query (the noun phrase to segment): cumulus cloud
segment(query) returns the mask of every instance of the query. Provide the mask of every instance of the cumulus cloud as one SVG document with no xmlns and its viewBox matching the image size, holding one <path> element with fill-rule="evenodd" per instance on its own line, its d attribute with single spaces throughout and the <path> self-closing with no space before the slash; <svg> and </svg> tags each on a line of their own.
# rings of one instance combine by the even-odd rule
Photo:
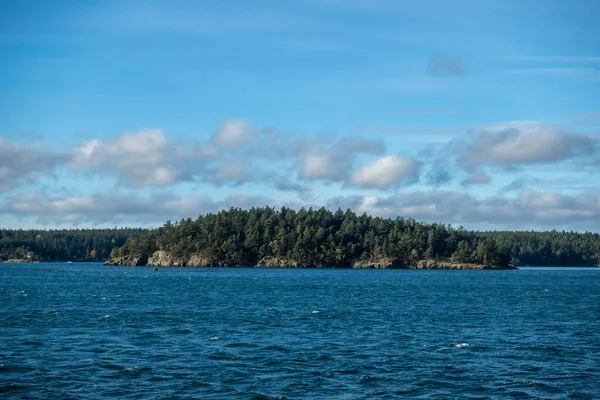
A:
<svg viewBox="0 0 600 400">
<path fill-rule="evenodd" d="M 419 177 L 420 167 L 420 163 L 412 159 L 406 158 L 399 155 L 390 155 L 379 158 L 374 161 L 355 170 L 351 175 L 348 182 L 358 187 L 383 189 L 403 183 L 411 183 L 417 181 Z"/>
<path fill-rule="evenodd" d="M 451 223 L 473 229 L 561 229 L 596 230 L 600 220 L 600 195 L 592 193 L 568 195 L 550 191 L 540 191 L 526 188 L 511 196 L 494 196 L 479 198 L 464 192 L 442 190 L 409 192 L 388 196 L 338 196 L 325 201 L 325 207 L 332 210 L 350 208 L 356 212 L 385 217 L 411 217 L 421 221 Z M 264 196 L 234 196 L 218 201 L 206 196 L 184 196 L 157 194 L 146 196 L 134 193 L 122 194 L 114 193 L 85 196 L 48 196 L 38 193 L 22 193 L 3 200 L 0 204 L 0 217 L 35 219 L 38 224 L 50 226 L 71 225 L 133 225 L 138 226 L 161 225 L 167 220 L 177 220 L 234 207 L 245 208 L 270 206 L 277 208 L 284 206 L 294 208 L 316 206 L 308 203 L 283 203 Z"/>
<path fill-rule="evenodd" d="M 300 178 L 305 179 L 340 179 L 343 174 L 343 170 L 326 151 L 320 150 L 313 150 L 302 156 L 300 174 Z"/>
<path fill-rule="evenodd" d="M 225 120 L 208 140 L 194 142 L 173 139 L 160 130 L 145 130 L 135 133 L 126 133 L 102 141 L 94 139 L 81 144 L 73 149 L 71 167 L 75 170 L 85 170 L 103 174 L 111 174 L 117 177 L 121 183 L 134 188 L 153 186 L 167 186 L 181 181 L 200 180 L 220 185 L 231 183 L 238 184 L 252 179 L 248 166 L 243 166 L 238 158 L 232 161 L 232 156 L 239 156 L 251 151 L 252 147 L 260 145 L 255 139 L 260 138 L 259 131 L 243 120 Z"/>
<path fill-rule="evenodd" d="M 597 142 L 586 136 L 572 133 L 549 126 L 534 124 L 503 124 L 481 128 L 470 139 L 454 142 L 453 146 L 460 149 L 459 163 L 471 167 L 486 165 L 513 166 L 527 164 L 538 164 L 559 162 L 580 155 L 590 155 L 596 150 Z"/>
<path fill-rule="evenodd" d="M 91 139 L 77 145 L 69 151 L 55 152 L 39 146 L 30 145 L 24 146 L 0 139 L 0 189 L 14 188 L 19 181 L 52 174 L 56 166 L 63 164 L 73 172 L 82 171 L 115 178 L 120 186 L 132 188 L 165 187 L 188 181 L 205 182 L 220 186 L 260 182 L 280 190 L 295 192 L 302 196 L 309 192 L 300 182 L 293 185 L 282 182 L 286 173 L 290 182 L 317 180 L 345 182 L 355 165 L 358 155 L 363 154 L 379 155 L 385 151 L 383 142 L 359 136 L 338 139 L 322 136 L 312 139 L 294 135 L 287 135 L 274 128 L 257 129 L 244 120 L 225 120 L 207 140 L 194 141 L 169 135 L 160 130 L 145 130 L 99 139 Z"/>
<path fill-rule="evenodd" d="M 205 181 L 219 185 L 232 184 L 239 184 L 253 180 L 253 177 L 249 167 L 246 162 L 239 160 L 230 160 L 222 162 L 210 169 L 210 171 L 206 174 Z"/>
<path fill-rule="evenodd" d="M 323 143 L 323 138 L 318 138 L 311 141 L 302 140 L 299 145 L 299 179 L 308 180 L 341 181 L 346 180 L 348 173 L 352 168 L 356 160 L 356 156 L 360 154 L 382 154 L 385 150 L 385 146 L 381 140 L 373 140 L 357 136 L 343 139 L 333 143 Z"/>
<path fill-rule="evenodd" d="M 195 180 L 212 183 L 216 185 L 239 184 L 252 181 L 257 177 L 253 171 L 261 160 L 261 155 L 272 154 L 283 147 L 281 135 L 277 136 L 272 130 L 258 130 L 244 120 L 225 120 L 207 140 L 194 142 L 174 139 L 160 130 L 145 130 L 135 133 L 124 133 L 118 136 L 101 141 L 96 139 L 90 140 L 75 147 L 72 152 L 71 168 L 116 176 L 120 183 L 135 188 L 154 186 L 168 186 L 179 182 Z M 287 148 L 293 147 L 290 143 L 286 142 Z"/>
<path fill-rule="evenodd" d="M 250 159 L 277 160 L 293 158 L 297 154 L 298 142 L 276 128 L 259 128 L 255 127 L 245 120 L 225 120 L 207 140 L 199 141 L 193 144 L 195 155 L 204 161 L 209 162 L 216 160 L 221 160 L 225 157 L 234 157 Z"/>
<path fill-rule="evenodd" d="M 41 144 L 36 143 L 25 145 L 10 141 L 0 138 L 0 190 L 7 190 L 15 188 L 21 181 L 32 181 L 42 176 L 53 176 L 56 167 L 65 164 L 68 160 L 68 153 L 49 149 Z"/>
<path fill-rule="evenodd" d="M 281 204 L 271 199 L 260 196 L 233 196 L 221 201 L 216 201 L 207 196 L 181 196 L 156 194 L 148 196 L 143 196 L 135 194 L 98 194 L 90 196 L 76 196 L 70 197 L 48 196 L 38 193 L 24 193 L 12 197 L 1 204 L 0 215 L 9 215 L 21 218 L 34 218 L 40 225 L 78 225 L 101 224 L 130 225 L 135 226 L 156 224 L 161 225 L 167 220 L 177 220 L 182 218 L 195 217 L 202 213 L 214 212 L 232 207 L 248 208 L 269 205 L 278 208 Z"/>
<path fill-rule="evenodd" d="M 208 160 L 217 158 L 220 154 L 220 150 L 214 143 L 210 142 L 199 142 L 194 145 L 195 154 L 197 154 L 200 159 L 204 159 Z"/>
<path fill-rule="evenodd" d="M 490 178 L 485 172 L 481 171 L 477 171 L 467 178 L 462 181 L 462 184 L 465 186 L 477 184 L 486 184 L 490 182 Z"/>
<path fill-rule="evenodd" d="M 301 197 L 306 196 L 310 189 L 303 185 L 308 181 L 320 180 L 326 182 L 348 183 L 350 173 L 356 168 L 359 155 L 381 155 L 386 150 L 383 141 L 359 136 L 339 138 L 323 135 L 310 139 L 304 136 L 288 135 L 274 128 L 255 128 L 245 120 L 226 120 L 205 140 L 194 141 L 183 138 L 177 138 L 158 129 L 151 129 L 88 140 L 62 152 L 54 152 L 40 146 L 24 146 L 0 139 L 0 189 L 12 189 L 23 179 L 34 180 L 41 176 L 52 174 L 57 165 L 63 164 L 73 172 L 82 171 L 115 178 L 119 186 L 137 189 L 152 187 L 167 187 L 182 182 L 206 182 L 217 186 L 251 184 L 259 183 L 279 190 L 297 193 Z M 367 166 L 356 172 L 353 182 L 358 186 L 387 187 L 401 178 L 403 174 L 410 174 L 410 164 L 403 165 L 408 171 L 402 171 L 401 161 L 393 157 L 382 161 L 392 182 L 388 184 L 385 179 L 371 184 L 367 182 L 369 170 Z"/>
<path fill-rule="evenodd" d="M 216 146 L 223 148 L 233 148 L 248 145 L 253 139 L 256 133 L 254 128 L 247 122 L 243 120 L 225 120 L 214 134 L 211 140 Z"/>
<path fill-rule="evenodd" d="M 453 191 L 438 191 L 405 193 L 388 197 L 358 196 L 334 197 L 327 202 L 327 208 L 349 208 L 356 211 L 384 217 L 394 217 L 398 216 L 409 217 L 424 221 L 450 223 L 476 229 L 565 229 L 596 230 L 600 220 L 600 196 L 592 193 L 585 193 L 571 196 L 550 191 L 537 191 L 527 188 L 512 197 L 497 196 L 478 198 L 470 194 Z"/>
<path fill-rule="evenodd" d="M 239 119 L 223 122 L 212 135 L 201 141 L 175 139 L 159 130 L 147 130 L 83 142 L 68 152 L 60 152 L 34 144 L 24 145 L 0 139 L 0 190 L 5 189 L 3 211 L 13 216 L 36 217 L 42 223 L 84 224 L 129 221 L 135 225 L 179 217 L 192 216 L 231 205 L 254 205 L 277 204 L 268 198 L 240 196 L 221 202 L 205 197 L 183 196 L 143 197 L 112 194 L 89 196 L 23 194 L 6 202 L 11 189 L 21 182 L 51 175 L 59 165 L 70 166 L 73 171 L 87 171 L 116 177 L 124 186 L 136 189 L 155 186 L 165 187 L 184 181 L 206 182 L 216 186 L 249 184 L 297 194 L 300 207 L 312 201 L 325 202 L 329 208 L 341 207 L 383 216 L 412 216 L 425 220 L 495 227 L 512 226 L 517 228 L 558 227 L 572 223 L 560 216 L 571 216 L 573 226 L 587 226 L 583 216 L 597 222 L 597 196 L 590 194 L 577 196 L 561 194 L 561 190 L 597 192 L 591 183 L 582 188 L 583 176 L 577 183 L 566 168 L 562 176 L 552 176 L 540 181 L 537 176 L 519 180 L 497 190 L 503 195 L 481 199 L 468 194 L 466 186 L 491 182 L 490 171 L 506 171 L 507 167 L 575 161 L 591 169 L 600 152 L 597 140 L 590 136 L 536 123 L 508 123 L 478 128 L 465 138 L 431 148 L 432 155 L 417 157 L 429 160 L 429 167 L 414 159 L 395 154 L 386 155 L 383 141 L 359 136 L 338 139 L 325 135 L 310 139 L 296 135 L 287 135 L 275 129 L 258 129 Z M 463 182 L 463 193 L 452 191 L 413 192 L 391 197 L 365 196 L 341 197 L 328 200 L 311 196 L 312 181 L 343 183 L 342 189 L 384 189 L 397 188 L 418 181 L 423 169 L 427 172 L 425 182 L 436 187 L 449 183 L 456 172 L 449 168 L 452 164 L 470 175 Z M 530 187 L 548 189 L 538 193 Z M 524 221 L 532 221 L 532 226 L 523 226 Z"/>
<path fill-rule="evenodd" d="M 114 173 L 132 187 L 157 186 L 169 185 L 178 181 L 190 179 L 183 166 L 177 163 L 185 157 L 186 151 L 184 147 L 175 149 L 163 132 L 159 130 L 145 130 L 134 134 L 124 133 L 113 139 L 109 139 L 105 141 L 91 140 L 73 148 L 71 167 L 74 169 L 89 170 L 101 173 Z"/>
</svg>

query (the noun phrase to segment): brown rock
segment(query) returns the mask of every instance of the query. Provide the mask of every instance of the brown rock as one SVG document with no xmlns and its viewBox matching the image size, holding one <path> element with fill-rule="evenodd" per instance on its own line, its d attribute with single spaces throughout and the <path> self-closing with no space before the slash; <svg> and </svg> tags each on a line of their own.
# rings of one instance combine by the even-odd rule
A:
<svg viewBox="0 0 600 400">
<path fill-rule="evenodd" d="M 164 250 L 160 250 L 155 252 L 154 252 L 152 256 L 148 259 L 147 265 L 163 266 L 164 267 L 173 265 L 173 257 L 165 251 Z"/>
<path fill-rule="evenodd" d="M 380 269 L 401 268 L 403 263 L 399 260 L 397 260 L 386 258 L 381 259 L 371 260 L 358 260 L 352 263 L 352 268 Z"/>
<path fill-rule="evenodd" d="M 256 266 L 259 267 L 284 268 L 288 267 L 289 268 L 302 268 L 311 267 L 292 259 L 280 258 L 269 256 L 263 258 L 258 262 Z"/>
</svg>

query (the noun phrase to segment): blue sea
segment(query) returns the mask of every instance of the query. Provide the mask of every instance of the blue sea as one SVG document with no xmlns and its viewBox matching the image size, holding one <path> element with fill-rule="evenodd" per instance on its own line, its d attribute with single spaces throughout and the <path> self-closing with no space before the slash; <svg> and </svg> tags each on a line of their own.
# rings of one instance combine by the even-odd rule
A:
<svg viewBox="0 0 600 400">
<path fill-rule="evenodd" d="M 526 268 L 503 271 L 386 270 L 188 268 L 110 267 L 97 264 L 0 264 L 0 399 L 397 399 L 412 398 L 523 399 L 600 399 L 600 268 Z"/>
</svg>

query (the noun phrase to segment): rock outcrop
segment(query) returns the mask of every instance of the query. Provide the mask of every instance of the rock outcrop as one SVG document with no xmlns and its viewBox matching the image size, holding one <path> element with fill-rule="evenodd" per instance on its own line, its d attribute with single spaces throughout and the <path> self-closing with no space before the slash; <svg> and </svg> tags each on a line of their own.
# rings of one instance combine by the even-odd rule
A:
<svg viewBox="0 0 600 400">
<path fill-rule="evenodd" d="M 264 257 L 255 264 L 249 263 L 241 265 L 233 265 L 225 261 L 197 254 L 192 256 L 187 260 L 174 257 L 165 251 L 160 250 L 153 253 L 151 257 L 139 256 L 125 256 L 112 259 L 103 264 L 108 265 L 137 266 L 145 265 L 166 267 L 171 266 L 221 267 L 250 266 L 270 268 L 342 268 L 371 269 L 445 269 L 468 270 L 499 269 L 517 269 L 513 266 L 507 267 L 486 266 L 479 264 L 457 263 L 448 261 L 426 260 L 414 261 L 406 264 L 399 260 L 387 258 L 368 260 L 355 260 L 351 264 L 337 265 L 306 264 L 293 259 L 270 256 Z"/>
<path fill-rule="evenodd" d="M 265 257 L 258 261 L 256 267 L 282 268 L 314 268 L 318 266 L 306 265 L 297 261 L 292 259 L 272 257 L 273 256 Z"/>
<path fill-rule="evenodd" d="M 241 266 L 245 265 L 233 265 L 222 260 L 217 259 L 212 257 L 207 257 L 201 254 L 192 255 L 187 261 L 185 265 L 189 266 L 202 267 L 224 267 Z"/>
<path fill-rule="evenodd" d="M 211 266 L 212 264 L 212 260 L 206 257 L 199 255 L 192 255 L 187 262 L 186 266 L 193 266 L 202 267 Z"/>
<path fill-rule="evenodd" d="M 425 260 L 420 260 L 415 262 L 414 262 L 407 265 L 406 268 L 411 269 L 446 269 L 469 270 L 499 269 L 516 269 L 515 267 L 509 266 L 505 267 L 495 266 L 488 266 L 480 264 L 468 263 L 459 263 L 447 261 Z"/>
<path fill-rule="evenodd" d="M 147 265 L 156 266 L 161 266 L 165 267 L 170 266 L 184 266 L 188 265 L 185 260 L 180 259 L 172 256 L 164 250 L 160 250 L 155 252 L 154 252 L 152 256 L 148 258 Z"/>
<path fill-rule="evenodd" d="M 148 258 L 148 260 L 147 264 L 149 265 L 164 266 L 168 266 L 172 265 L 173 261 L 173 257 L 172 257 L 165 251 L 160 250 L 162 251 L 158 251 L 154 252 L 152 256 Z"/>
<path fill-rule="evenodd" d="M 130 255 L 126 256 L 115 258 L 105 262 L 104 265 L 132 266 L 140 266 L 147 265 L 148 260 L 148 256 L 133 256 Z"/>
<path fill-rule="evenodd" d="M 357 260 L 352 263 L 352 268 L 363 269 L 392 269 L 403 268 L 403 264 L 400 260 L 396 260 L 387 258 L 371 260 Z"/>
</svg>

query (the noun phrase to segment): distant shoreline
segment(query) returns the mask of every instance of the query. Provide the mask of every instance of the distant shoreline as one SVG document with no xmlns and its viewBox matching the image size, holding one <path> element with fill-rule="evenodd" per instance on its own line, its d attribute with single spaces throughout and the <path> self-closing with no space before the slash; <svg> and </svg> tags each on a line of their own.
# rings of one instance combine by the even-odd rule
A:
<svg viewBox="0 0 600 400">
<path fill-rule="evenodd" d="M 319 269 L 327 268 L 336 269 L 423 269 L 432 270 L 436 269 L 453 270 L 511 270 L 519 268 L 511 265 L 505 266 L 486 265 L 474 263 L 464 263 L 434 260 L 420 260 L 409 263 L 404 263 L 399 260 L 386 259 L 368 260 L 358 260 L 339 266 L 329 266 L 325 264 L 309 264 L 286 258 L 266 257 L 254 263 L 235 265 L 229 265 L 224 260 L 195 258 L 185 261 L 171 257 L 165 252 L 159 251 L 154 253 L 152 257 L 135 257 L 129 256 L 119 257 L 106 261 L 103 265 L 116 266 L 131 266 L 168 267 L 216 267 L 233 268 L 237 267 L 260 268 L 286 268 Z"/>
<path fill-rule="evenodd" d="M 157 267 L 170 268 L 254 268 L 267 269 L 271 268 L 290 269 L 387 269 L 410 270 L 471 270 L 515 270 L 525 268 L 582 268 L 593 269 L 600 268 L 600 266 L 580 265 L 518 265 L 503 267 L 488 267 L 477 265 L 470 266 L 450 267 L 439 266 L 435 268 L 422 267 L 422 268 L 408 266 L 400 267 L 348 267 L 306 266 L 302 267 L 294 266 L 275 266 L 243 265 L 230 266 L 222 265 L 183 265 L 171 264 L 169 265 L 157 265 Z M 75 263 L 112 265 L 113 266 L 135 266 L 133 265 L 125 265 L 111 264 L 109 260 L 87 260 L 65 261 L 37 261 L 12 259 L 8 260 L 0 261 L 0 264 L 46 264 L 57 263 L 68 264 Z M 142 265 L 134 265 L 140 267 L 154 267 L 154 265 L 148 264 Z"/>
</svg>

